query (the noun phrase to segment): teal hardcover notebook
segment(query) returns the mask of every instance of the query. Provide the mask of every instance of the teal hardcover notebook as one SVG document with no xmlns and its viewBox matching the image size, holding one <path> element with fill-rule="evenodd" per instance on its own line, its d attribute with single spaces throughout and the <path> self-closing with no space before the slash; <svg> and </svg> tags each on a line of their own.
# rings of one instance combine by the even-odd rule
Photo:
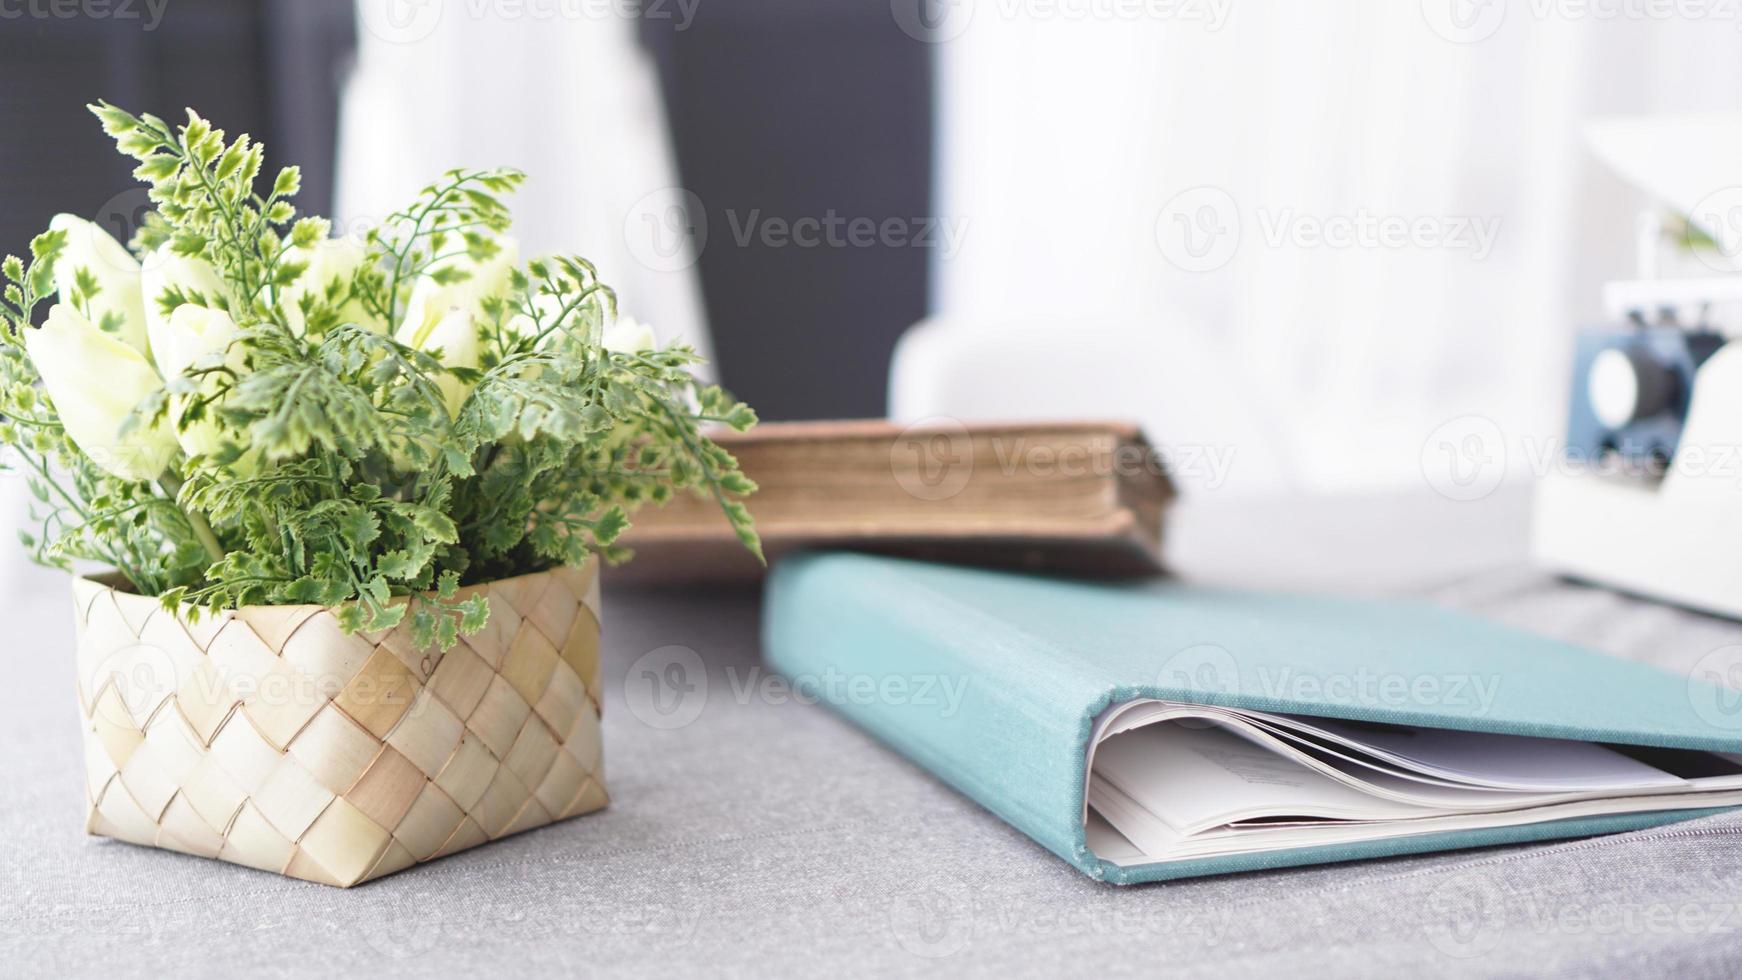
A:
<svg viewBox="0 0 1742 980">
<path fill-rule="evenodd" d="M 1423 604 L 1246 593 L 1165 581 L 1114 583 L 1069 581 L 848 553 L 790 557 L 776 568 L 767 587 L 764 652 L 774 669 L 1097 880 L 1125 883 L 1611 832 L 1688 819 L 1742 803 L 1742 755 L 1742 720 L 1725 691 L 1698 681 Z M 1243 808 L 1231 796 L 1270 793 L 1283 755 L 1303 765 L 1286 776 L 1288 803 Z M 1481 816 L 1455 816 L 1422 809 L 1434 796 L 1477 803 Z M 1373 791 L 1348 810 L 1348 784 Z M 1591 801 L 1596 786 L 1632 799 Z M 1263 745 L 1281 754 L 1247 765 Z"/>
</svg>

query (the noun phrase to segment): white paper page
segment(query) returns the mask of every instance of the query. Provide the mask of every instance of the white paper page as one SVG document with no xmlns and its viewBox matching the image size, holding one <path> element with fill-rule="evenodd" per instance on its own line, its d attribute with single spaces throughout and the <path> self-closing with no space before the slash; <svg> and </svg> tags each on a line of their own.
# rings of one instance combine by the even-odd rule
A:
<svg viewBox="0 0 1742 980">
<path fill-rule="evenodd" d="M 1091 848 L 1099 856 L 1114 860 L 1132 849 L 1145 860 L 1153 860 L 1155 856 L 1172 854 L 1187 840 L 1186 836 L 1173 829 L 1113 788 L 1102 778 L 1091 779 L 1089 793 L 1091 810 L 1090 823 L 1099 820 L 1125 843 L 1125 847 L 1106 854 L 1092 844 Z"/>
<path fill-rule="evenodd" d="M 1124 856 L 1114 862 L 1125 865 L 1311 847 L 1426 834 L 1494 828 L 1585 817 L 1650 811 L 1728 807 L 1742 805 L 1742 790 L 1696 792 L 1581 801 L 1529 809 L 1482 814 L 1453 814 L 1408 820 L 1336 823 L 1268 830 L 1230 830 L 1181 839 L 1161 839 L 1159 849 L 1144 848 L 1133 831 L 1110 820 L 1122 835 L 1145 851 L 1145 858 L 1135 860 Z"/>
<path fill-rule="evenodd" d="M 1091 850 L 1120 865 L 1284 849 L 1645 810 L 1732 806 L 1742 802 L 1735 773 L 1685 779 L 1597 744 L 1433 729 L 1397 730 L 1349 722 L 1156 701 L 1139 701 L 1111 707 L 1097 719 L 1085 787 L 1085 815 Z M 1708 767 L 1665 763 L 1665 767 L 1691 777 Z M 1443 806 L 1410 805 L 1370 794 L 1374 792 L 1422 803 L 1438 800 Z M 1737 764 L 1742 756 L 1713 755 Z"/>
<path fill-rule="evenodd" d="M 1321 750 L 1307 751 L 1300 742 L 1286 740 L 1273 731 L 1244 718 L 1235 718 L 1221 724 L 1231 733 L 1334 780 L 1385 799 L 1446 812 L 1457 811 L 1477 812 L 1516 809 L 1604 794 L 1502 790 L 1489 787 L 1479 788 L 1447 782 L 1428 782 L 1392 771 L 1358 763 Z M 1614 793 L 1653 792 L 1649 789 L 1630 789 Z"/>
<path fill-rule="evenodd" d="M 1310 739 L 1283 720 L 1272 722 L 1231 709 L 1164 702 L 1148 702 L 1103 721 L 1103 733 L 1127 732 L 1170 720 L 1187 729 L 1219 726 L 1322 775 L 1383 799 L 1416 806 L 1476 811 L 1509 809 L 1541 805 L 1578 795 L 1563 792 L 1523 791 L 1480 786 L 1424 775 L 1351 749 L 1342 753 L 1326 747 L 1339 744 L 1329 739 Z M 1090 752 L 1091 772 L 1095 756 Z M 1640 788 L 1629 792 L 1651 792 Z"/>
<path fill-rule="evenodd" d="M 1093 773 L 1177 832 L 1192 834 L 1233 821 L 1275 816 L 1304 816 L 1355 819 L 1405 818 L 1442 811 L 1383 799 L 1345 784 L 1218 727 L 1198 727 L 1164 721 L 1111 737 L 1099 747 Z"/>
<path fill-rule="evenodd" d="M 1379 771 L 1398 778 L 1434 785 L 1459 788 L 1486 793 L 1509 793 L 1514 791 L 1440 778 L 1389 763 L 1383 760 L 1327 739 L 1313 739 L 1294 728 L 1254 719 L 1252 724 L 1302 750 L 1327 759 L 1333 758 L 1367 769 Z"/>
<path fill-rule="evenodd" d="M 1596 744 L 1569 740 L 1434 729 L 1368 725 L 1336 719 L 1251 713 L 1257 717 L 1280 719 L 1311 734 L 1319 734 L 1385 760 L 1446 779 L 1474 782 L 1505 789 L 1573 792 L 1651 788 L 1672 789 L 1688 785 L 1685 780 Z"/>
</svg>

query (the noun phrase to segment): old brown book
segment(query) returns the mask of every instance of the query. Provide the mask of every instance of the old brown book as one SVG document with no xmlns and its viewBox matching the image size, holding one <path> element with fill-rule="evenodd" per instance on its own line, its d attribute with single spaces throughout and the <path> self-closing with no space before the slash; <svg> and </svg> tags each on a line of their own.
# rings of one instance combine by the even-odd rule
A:
<svg viewBox="0 0 1742 980">
<path fill-rule="evenodd" d="M 747 434 L 715 433 L 761 489 L 748 501 L 770 562 L 797 548 L 838 547 L 925 558 L 1088 575 L 1123 576 L 1159 571 L 1163 514 L 1175 491 L 1158 456 L 1133 424 L 1109 421 L 982 423 L 935 422 L 906 427 L 881 420 L 764 424 Z M 763 568 L 739 545 L 712 501 L 684 495 L 663 507 L 639 510 L 621 542 L 635 550 L 635 560 L 609 572 L 618 581 L 681 583 L 755 578 Z"/>
</svg>

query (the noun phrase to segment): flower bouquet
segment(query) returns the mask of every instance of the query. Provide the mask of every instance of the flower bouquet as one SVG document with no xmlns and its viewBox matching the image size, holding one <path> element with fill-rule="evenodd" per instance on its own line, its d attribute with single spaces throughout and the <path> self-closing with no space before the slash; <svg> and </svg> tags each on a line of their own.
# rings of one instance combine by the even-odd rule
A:
<svg viewBox="0 0 1742 980">
<path fill-rule="evenodd" d="M 148 188 L 153 206 L 127 248 L 92 223 L 63 214 L 30 243 L 30 259 L 5 258 L 0 359 L 0 432 L 35 499 L 23 542 L 37 561 L 69 570 L 93 562 L 114 571 L 75 578 L 80 696 L 85 723 L 90 832 L 344 886 L 605 805 L 599 721 L 597 561 L 625 558 L 614 543 L 635 507 L 690 489 L 716 499 L 747 548 L 761 550 L 741 497 L 755 489 L 703 426 L 750 427 L 753 412 L 690 374 L 699 358 L 686 346 L 655 347 L 649 330 L 618 314 L 614 295 L 584 258 L 561 256 L 520 263 L 503 197 L 524 180 L 515 170 L 453 171 L 361 237 L 332 237 L 328 220 L 295 214 L 296 167 L 262 180 L 263 147 L 243 135 L 231 140 L 192 111 L 180 127 L 103 103 L 91 108 Z"/>
</svg>

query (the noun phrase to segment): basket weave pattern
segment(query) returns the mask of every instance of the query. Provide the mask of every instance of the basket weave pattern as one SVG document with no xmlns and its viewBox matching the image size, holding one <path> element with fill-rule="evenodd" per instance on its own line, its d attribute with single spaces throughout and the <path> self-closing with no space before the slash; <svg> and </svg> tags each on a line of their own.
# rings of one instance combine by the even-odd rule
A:
<svg viewBox="0 0 1742 980">
<path fill-rule="evenodd" d="M 596 559 L 583 568 L 563 568 L 472 587 L 487 595 L 491 611 L 486 628 L 445 652 L 411 649 L 408 623 L 386 633 L 344 635 L 332 613 L 318 606 L 251 606 L 192 622 L 163 610 L 156 599 L 125 593 L 91 579 L 76 579 L 80 700 L 84 721 L 90 833 L 242 864 L 316 882 L 348 886 L 528 829 L 599 809 L 606 804 L 599 722 L 599 598 Z"/>
</svg>

